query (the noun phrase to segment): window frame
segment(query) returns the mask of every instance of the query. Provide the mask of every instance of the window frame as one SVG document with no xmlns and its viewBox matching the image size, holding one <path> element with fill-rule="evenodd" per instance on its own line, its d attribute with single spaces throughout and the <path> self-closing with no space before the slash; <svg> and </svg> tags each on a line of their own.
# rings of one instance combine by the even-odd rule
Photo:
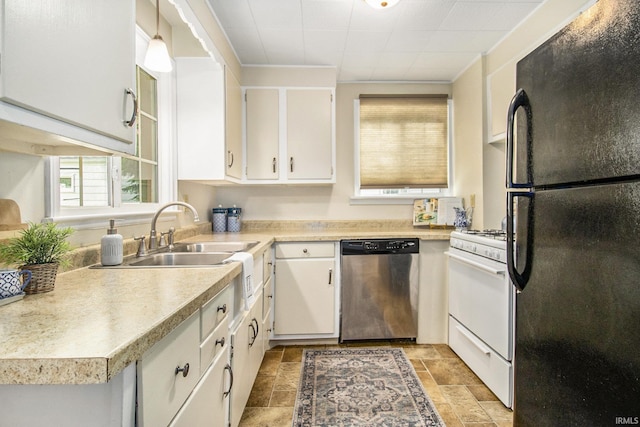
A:
<svg viewBox="0 0 640 427">
<path fill-rule="evenodd" d="M 177 192 L 176 130 L 175 121 L 176 117 L 175 108 L 176 87 L 174 70 L 170 73 L 158 73 L 143 67 L 144 57 L 150 38 L 140 27 L 136 26 L 136 64 L 146 72 L 155 78 L 157 82 L 158 122 L 157 134 L 158 190 L 158 203 L 121 204 L 119 184 L 114 186 L 113 193 L 115 200 L 113 206 L 97 207 L 60 207 L 59 158 L 52 156 L 47 158 L 45 169 L 45 200 L 46 220 L 80 228 L 90 228 L 98 224 L 103 225 L 105 219 L 117 217 L 122 225 L 140 224 L 147 221 L 164 204 L 176 198 Z M 137 158 L 117 153 L 110 157 L 111 174 L 119 181 L 121 159 L 124 157 Z"/>
<path fill-rule="evenodd" d="M 350 198 L 350 204 L 413 204 L 413 200 L 428 198 L 449 197 L 453 195 L 454 182 L 453 143 L 453 102 L 451 98 L 447 98 L 448 119 L 447 128 L 448 170 L 448 188 L 408 188 L 408 192 L 400 194 L 383 194 L 382 191 L 395 189 L 379 189 L 373 190 L 360 188 L 360 101 L 357 97 L 354 101 L 354 181 L 353 195 Z"/>
</svg>

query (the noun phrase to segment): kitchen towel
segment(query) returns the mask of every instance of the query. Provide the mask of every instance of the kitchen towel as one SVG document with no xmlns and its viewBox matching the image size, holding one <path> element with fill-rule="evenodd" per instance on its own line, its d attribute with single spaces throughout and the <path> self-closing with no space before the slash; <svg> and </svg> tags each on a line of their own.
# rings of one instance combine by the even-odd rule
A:
<svg viewBox="0 0 640 427">
<path fill-rule="evenodd" d="M 253 255 L 246 252 L 236 252 L 227 260 L 232 261 L 237 261 L 242 262 L 243 267 L 242 274 L 243 297 L 246 310 L 249 310 L 253 304 L 255 300 L 252 281 L 253 271 Z"/>
</svg>

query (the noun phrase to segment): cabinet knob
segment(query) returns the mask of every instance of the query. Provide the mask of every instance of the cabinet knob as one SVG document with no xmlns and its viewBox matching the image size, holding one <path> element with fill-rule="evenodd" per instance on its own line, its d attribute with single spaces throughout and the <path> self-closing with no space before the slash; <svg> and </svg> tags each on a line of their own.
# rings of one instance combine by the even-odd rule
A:
<svg viewBox="0 0 640 427">
<path fill-rule="evenodd" d="M 187 377 L 187 376 L 189 372 L 189 363 L 186 363 L 183 368 L 180 368 L 180 366 L 177 366 L 175 370 L 175 375 L 178 375 L 181 371 L 183 377 Z"/>
<path fill-rule="evenodd" d="M 225 337 L 222 337 L 222 338 L 215 341 L 215 345 L 216 347 L 219 343 L 221 347 L 224 347 L 225 343 Z"/>
<path fill-rule="evenodd" d="M 308 249 L 306 248 L 304 248 L 303 251 L 304 254 L 307 254 L 308 253 Z"/>
<path fill-rule="evenodd" d="M 218 306 L 217 308 L 217 312 L 223 311 L 222 312 L 224 315 L 227 311 L 227 307 L 226 303 L 221 306 Z"/>
<path fill-rule="evenodd" d="M 267 298 L 271 299 L 272 297 L 273 299 L 273 295 L 271 294 L 266 296 L 268 297 Z"/>
</svg>

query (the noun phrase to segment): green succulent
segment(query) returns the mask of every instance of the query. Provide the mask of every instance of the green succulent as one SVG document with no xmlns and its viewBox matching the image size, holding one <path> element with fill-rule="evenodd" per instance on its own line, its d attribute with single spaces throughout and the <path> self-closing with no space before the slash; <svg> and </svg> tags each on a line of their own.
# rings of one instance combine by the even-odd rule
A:
<svg viewBox="0 0 640 427">
<path fill-rule="evenodd" d="M 72 247 L 65 239 L 72 234 L 74 230 L 70 227 L 62 228 L 57 227 L 55 223 L 49 223 L 29 223 L 29 227 L 21 231 L 19 236 L 10 240 L 5 244 L 0 246 L 0 261 L 8 264 L 25 265 L 34 264 L 57 263 L 64 265 L 68 261 L 66 258 Z"/>
</svg>

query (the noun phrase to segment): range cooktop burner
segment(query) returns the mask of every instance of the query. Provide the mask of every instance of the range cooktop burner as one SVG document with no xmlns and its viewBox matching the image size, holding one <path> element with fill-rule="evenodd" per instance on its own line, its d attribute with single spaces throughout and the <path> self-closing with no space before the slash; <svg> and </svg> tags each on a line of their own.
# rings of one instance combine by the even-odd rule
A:
<svg viewBox="0 0 640 427">
<path fill-rule="evenodd" d="M 502 240 L 506 241 L 506 232 L 501 230 L 495 229 L 486 229 L 484 230 L 463 230 L 462 233 L 467 234 L 475 235 L 484 237 L 493 238 L 497 240 Z"/>
</svg>

